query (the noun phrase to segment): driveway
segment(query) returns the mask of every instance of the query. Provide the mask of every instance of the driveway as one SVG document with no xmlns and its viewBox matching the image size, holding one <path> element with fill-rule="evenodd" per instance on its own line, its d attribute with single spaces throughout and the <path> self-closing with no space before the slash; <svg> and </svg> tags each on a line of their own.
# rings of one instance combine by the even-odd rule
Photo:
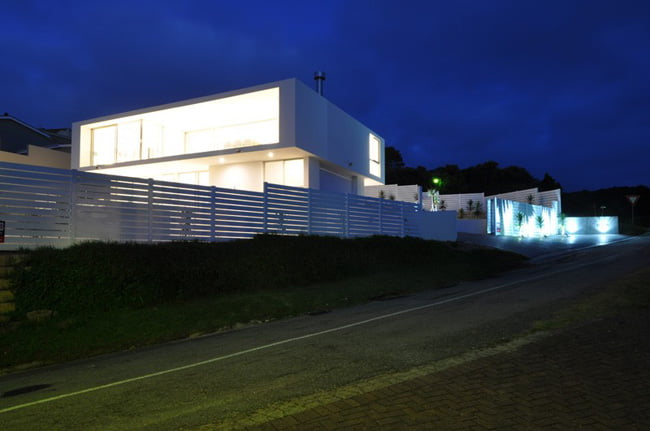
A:
<svg viewBox="0 0 650 431">
<path fill-rule="evenodd" d="M 631 239 L 632 238 L 624 235 L 607 234 L 595 235 L 556 235 L 542 238 L 536 237 L 525 238 L 487 235 L 463 233 L 458 233 L 458 241 L 487 246 L 517 253 L 532 258 L 538 261 L 574 251 L 611 244 Z"/>
</svg>

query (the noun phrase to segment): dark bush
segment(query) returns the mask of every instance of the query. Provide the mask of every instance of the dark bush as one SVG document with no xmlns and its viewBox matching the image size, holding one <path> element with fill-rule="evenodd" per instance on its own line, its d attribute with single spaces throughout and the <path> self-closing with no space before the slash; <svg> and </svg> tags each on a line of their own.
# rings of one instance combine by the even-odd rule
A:
<svg viewBox="0 0 650 431">
<path fill-rule="evenodd" d="M 355 239 L 342 239 L 333 237 L 261 235 L 253 239 L 218 243 L 178 242 L 156 244 L 108 243 L 95 242 L 76 245 L 65 249 L 42 248 L 26 252 L 25 258 L 16 269 L 13 276 L 18 312 L 44 308 L 66 313 L 124 308 L 133 308 L 230 292 L 304 285 L 401 268 L 425 269 L 433 265 L 443 265 L 458 253 L 446 243 L 409 238 L 375 237 Z"/>
</svg>

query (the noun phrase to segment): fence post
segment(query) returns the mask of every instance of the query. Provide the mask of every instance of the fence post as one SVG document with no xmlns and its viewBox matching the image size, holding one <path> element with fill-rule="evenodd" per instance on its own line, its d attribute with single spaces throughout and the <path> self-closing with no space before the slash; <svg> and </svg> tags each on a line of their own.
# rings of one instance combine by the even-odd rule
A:
<svg viewBox="0 0 650 431">
<path fill-rule="evenodd" d="M 75 243 L 77 235 L 77 202 L 78 198 L 77 194 L 78 190 L 78 170 L 72 170 L 70 176 L 69 199 L 69 233 L 70 245 L 73 245 Z"/>
<path fill-rule="evenodd" d="M 312 230 L 311 226 L 312 222 L 312 189 L 308 187 L 307 192 L 307 234 L 311 236 Z"/>
<path fill-rule="evenodd" d="M 153 210 L 153 206 L 154 194 L 153 196 L 154 181 L 151 177 L 148 180 L 148 204 L 147 208 L 148 212 L 147 237 L 147 242 L 150 243 L 153 241 L 152 226 Z"/>
<path fill-rule="evenodd" d="M 347 238 L 350 236 L 350 194 L 346 192 L 344 199 L 345 210 L 344 219 L 344 237 Z"/>
<path fill-rule="evenodd" d="M 211 241 L 217 241 L 216 228 L 216 187 L 211 185 L 211 207 L 210 205 L 211 210 L 210 214 L 211 220 L 211 228 L 210 235 Z"/>
<path fill-rule="evenodd" d="M 383 199 L 381 199 L 378 201 L 379 209 L 379 234 L 382 235 L 383 233 Z"/>
<path fill-rule="evenodd" d="M 403 237 L 405 236 L 405 230 L 406 220 L 404 216 L 404 206 L 407 204 L 403 202 L 400 202 L 400 211 L 401 223 L 401 227 L 400 236 Z"/>
<path fill-rule="evenodd" d="M 262 207 L 263 215 L 263 231 L 264 233 L 268 233 L 268 183 L 264 181 L 263 198 L 263 209 Z"/>
</svg>

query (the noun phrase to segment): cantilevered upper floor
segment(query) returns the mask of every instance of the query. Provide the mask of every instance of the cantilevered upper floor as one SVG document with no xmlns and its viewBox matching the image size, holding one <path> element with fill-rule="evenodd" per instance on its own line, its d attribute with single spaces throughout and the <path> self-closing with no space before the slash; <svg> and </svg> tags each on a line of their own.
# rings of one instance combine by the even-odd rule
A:
<svg viewBox="0 0 650 431">
<path fill-rule="evenodd" d="M 295 78 L 224 93 L 73 123 L 72 140 L 72 168 L 97 172 L 257 191 L 262 190 L 264 182 L 342 192 L 361 194 L 364 185 L 384 183 L 384 142 L 381 137 Z"/>
</svg>

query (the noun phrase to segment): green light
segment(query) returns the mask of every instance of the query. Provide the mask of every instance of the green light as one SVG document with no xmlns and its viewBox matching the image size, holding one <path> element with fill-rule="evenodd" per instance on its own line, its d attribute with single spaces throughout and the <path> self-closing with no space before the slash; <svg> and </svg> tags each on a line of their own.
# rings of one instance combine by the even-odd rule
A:
<svg viewBox="0 0 650 431">
<path fill-rule="evenodd" d="M 439 185 L 437 184 L 441 183 L 441 179 L 436 177 L 435 176 L 432 180 L 434 184 Z"/>
</svg>

